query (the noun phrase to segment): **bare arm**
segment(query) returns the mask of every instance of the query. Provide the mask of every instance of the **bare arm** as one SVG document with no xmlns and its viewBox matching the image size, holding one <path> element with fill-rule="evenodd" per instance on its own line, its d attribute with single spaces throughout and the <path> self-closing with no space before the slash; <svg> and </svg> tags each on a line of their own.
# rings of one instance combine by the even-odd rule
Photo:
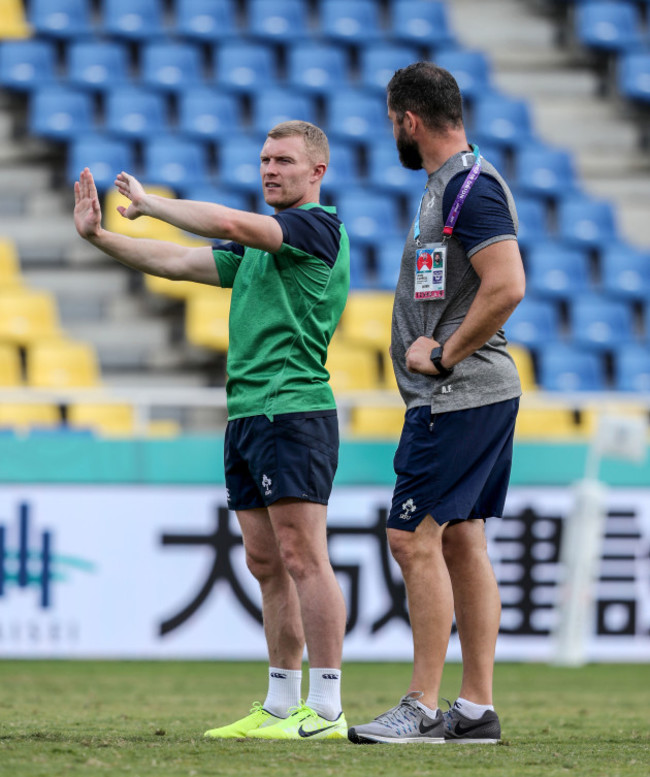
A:
<svg viewBox="0 0 650 777">
<path fill-rule="evenodd" d="M 134 269 L 147 273 L 175 280 L 187 280 L 220 286 L 219 276 L 210 247 L 188 247 L 169 242 L 140 238 L 133 238 L 103 229 L 101 225 L 101 209 L 95 184 L 91 172 L 86 167 L 74 187 L 75 201 L 74 220 L 79 235 L 120 262 Z"/>
<path fill-rule="evenodd" d="M 490 245 L 476 253 L 470 260 L 480 280 L 480 286 L 463 322 L 445 343 L 442 362 L 444 367 L 452 367 L 484 345 L 504 324 L 524 296 L 525 288 L 525 277 L 518 245 L 515 240 L 507 240 Z M 427 374 L 436 374 L 436 370 L 429 358 L 432 348 L 440 343 L 429 337 L 420 337 L 409 348 L 406 355 L 407 368 L 411 371 Z"/>
<path fill-rule="evenodd" d="M 132 202 L 127 208 L 117 208 L 125 218 L 134 219 L 142 215 L 154 217 L 192 233 L 210 238 L 223 239 L 273 253 L 278 251 L 283 241 L 282 229 L 276 220 L 269 216 L 234 209 L 213 203 L 173 199 L 147 194 L 138 179 L 122 171 L 117 177 L 115 182 L 119 191 Z"/>
</svg>

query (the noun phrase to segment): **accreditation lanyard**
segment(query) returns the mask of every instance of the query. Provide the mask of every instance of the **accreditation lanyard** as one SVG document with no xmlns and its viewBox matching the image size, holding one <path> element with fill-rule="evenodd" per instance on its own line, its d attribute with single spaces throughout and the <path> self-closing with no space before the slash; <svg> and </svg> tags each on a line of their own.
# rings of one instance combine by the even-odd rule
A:
<svg viewBox="0 0 650 777">
<path fill-rule="evenodd" d="M 451 237 L 462 207 L 470 191 L 480 174 L 481 168 L 481 160 L 479 148 L 476 144 L 471 144 L 475 161 L 457 195 L 448 215 L 443 231 L 443 241 L 447 241 Z M 420 245 L 420 220 L 423 201 L 428 189 L 426 186 L 420 201 L 414 224 L 414 239 L 417 245 Z"/>
</svg>

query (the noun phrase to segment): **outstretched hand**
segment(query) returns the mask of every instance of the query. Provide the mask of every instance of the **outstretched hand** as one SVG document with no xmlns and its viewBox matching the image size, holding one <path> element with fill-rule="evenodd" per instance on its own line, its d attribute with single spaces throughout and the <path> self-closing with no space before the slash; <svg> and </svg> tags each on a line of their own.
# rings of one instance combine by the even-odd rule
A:
<svg viewBox="0 0 650 777">
<path fill-rule="evenodd" d="M 75 206 L 74 211 L 74 220 L 75 226 L 80 236 L 86 240 L 98 235 L 101 229 L 101 208 L 93 176 L 88 168 L 84 168 L 80 175 L 79 180 L 75 182 L 74 187 Z"/>
<path fill-rule="evenodd" d="M 144 204 L 146 193 L 139 181 L 133 176 L 125 172 L 121 172 L 116 176 L 115 184 L 119 192 L 131 201 L 129 207 L 119 206 L 117 208 L 118 212 L 124 217 L 128 219 L 133 220 L 145 214 L 144 208 Z"/>
</svg>

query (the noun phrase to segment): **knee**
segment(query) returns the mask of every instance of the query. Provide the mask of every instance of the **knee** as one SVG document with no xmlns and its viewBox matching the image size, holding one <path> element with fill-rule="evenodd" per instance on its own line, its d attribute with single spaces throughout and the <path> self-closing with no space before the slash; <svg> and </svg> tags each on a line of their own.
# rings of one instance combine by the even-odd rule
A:
<svg viewBox="0 0 650 777">
<path fill-rule="evenodd" d="M 446 564 L 450 567 L 467 562 L 472 563 L 477 557 L 487 554 L 487 545 L 482 526 L 478 528 L 469 522 L 449 526 L 444 533 L 442 549 Z"/>
<path fill-rule="evenodd" d="M 277 550 L 274 552 L 270 549 L 259 549 L 246 549 L 246 563 L 249 570 L 259 583 L 262 584 L 270 579 L 276 578 L 283 570 L 282 562 Z"/>
<path fill-rule="evenodd" d="M 402 570 L 408 569 L 417 564 L 419 559 L 428 555 L 428 550 L 423 543 L 418 543 L 414 532 L 410 532 L 398 530 L 389 531 L 388 537 L 391 554 Z"/>
</svg>

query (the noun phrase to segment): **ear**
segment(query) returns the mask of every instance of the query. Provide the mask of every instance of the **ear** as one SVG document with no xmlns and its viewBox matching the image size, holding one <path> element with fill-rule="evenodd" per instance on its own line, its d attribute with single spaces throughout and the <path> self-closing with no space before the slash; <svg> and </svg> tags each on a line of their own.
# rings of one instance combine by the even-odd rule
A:
<svg viewBox="0 0 650 777">
<path fill-rule="evenodd" d="M 421 121 L 419 116 L 411 111 L 406 111 L 404 115 L 404 119 L 402 125 L 410 135 L 414 135 L 421 127 Z"/>
<path fill-rule="evenodd" d="M 321 181 L 327 169 L 327 165 L 323 162 L 317 164 L 313 166 L 312 178 L 312 182 Z"/>
</svg>

